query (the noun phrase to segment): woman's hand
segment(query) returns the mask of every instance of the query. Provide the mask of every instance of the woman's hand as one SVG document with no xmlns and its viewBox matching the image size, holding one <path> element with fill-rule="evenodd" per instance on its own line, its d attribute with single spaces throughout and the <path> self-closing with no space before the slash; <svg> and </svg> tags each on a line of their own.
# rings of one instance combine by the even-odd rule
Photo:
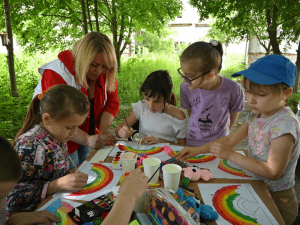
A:
<svg viewBox="0 0 300 225">
<path fill-rule="evenodd" d="M 93 149 L 100 149 L 106 146 L 107 144 L 108 146 L 108 141 L 112 139 L 107 135 L 103 135 L 97 134 L 96 135 L 92 135 L 88 137 L 88 146 Z"/>
<path fill-rule="evenodd" d="M 154 137 L 150 135 L 147 136 L 143 138 L 142 137 L 141 144 L 145 144 L 149 145 L 153 144 L 160 143 L 160 142 L 159 138 Z"/>
<path fill-rule="evenodd" d="M 84 173 L 80 172 L 76 172 L 72 173 L 57 179 L 56 181 L 56 185 L 61 189 L 59 190 L 82 190 L 83 188 L 87 183 L 88 179 L 88 175 Z"/>
<path fill-rule="evenodd" d="M 190 147 L 186 147 L 184 148 L 176 154 L 175 155 L 174 157 L 178 159 L 183 160 L 197 156 L 199 154 L 197 150 Z"/>
<path fill-rule="evenodd" d="M 119 194 L 119 196 L 126 196 L 133 200 L 135 202 L 144 194 L 149 186 L 148 179 L 150 179 L 146 176 L 145 175 L 140 168 L 138 168 L 134 170 L 125 178 L 120 187 Z"/>
<path fill-rule="evenodd" d="M 120 127 L 119 133 L 119 137 L 126 139 L 132 136 L 132 135 L 134 131 L 132 127 L 129 127 L 125 125 L 125 127 L 124 125 L 121 129 Z"/>
<path fill-rule="evenodd" d="M 52 225 L 51 221 L 53 221 L 57 223 L 60 222 L 60 219 L 52 213 L 46 210 L 42 210 L 44 211 L 30 212 L 22 212 L 12 215 L 5 224 L 6 225 L 25 225 L 41 223 L 47 225 Z"/>
</svg>

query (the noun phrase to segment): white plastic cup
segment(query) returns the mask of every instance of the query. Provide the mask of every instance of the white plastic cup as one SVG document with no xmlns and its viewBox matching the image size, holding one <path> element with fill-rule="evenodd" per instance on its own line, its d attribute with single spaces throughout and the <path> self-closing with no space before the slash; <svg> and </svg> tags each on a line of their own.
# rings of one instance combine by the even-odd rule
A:
<svg viewBox="0 0 300 225">
<path fill-rule="evenodd" d="M 162 167 L 163 172 L 164 188 L 169 188 L 176 192 L 179 186 L 180 178 L 182 169 L 179 165 L 173 164 L 167 164 Z"/>
<path fill-rule="evenodd" d="M 123 176 L 125 173 L 129 173 L 135 169 L 135 167 L 137 160 L 137 155 L 134 159 L 135 153 L 131 152 L 127 152 L 121 155 L 123 156 L 121 158 L 122 162 L 122 166 Z"/>
<path fill-rule="evenodd" d="M 150 179 L 153 175 L 156 171 L 156 173 L 149 183 L 151 184 L 155 184 L 158 183 L 159 175 L 159 171 L 156 170 L 160 167 L 161 161 L 160 159 L 152 157 L 148 157 L 150 158 L 145 158 L 143 161 L 144 171 L 145 175 Z"/>
</svg>

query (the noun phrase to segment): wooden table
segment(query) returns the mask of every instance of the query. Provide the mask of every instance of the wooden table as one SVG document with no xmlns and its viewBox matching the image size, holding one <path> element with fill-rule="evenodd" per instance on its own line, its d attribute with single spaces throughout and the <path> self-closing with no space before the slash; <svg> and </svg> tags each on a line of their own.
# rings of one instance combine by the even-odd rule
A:
<svg viewBox="0 0 300 225">
<path fill-rule="evenodd" d="M 272 198 L 264 182 L 260 180 L 255 180 L 233 179 L 226 179 L 214 178 L 214 179 L 207 181 L 199 180 L 201 181 L 195 182 L 190 182 L 189 187 L 190 188 L 194 189 L 195 191 L 196 196 L 200 199 L 201 203 L 204 203 L 197 184 L 198 183 L 247 183 L 251 184 L 253 188 L 264 203 L 280 225 L 284 225 L 285 224 Z M 109 156 L 108 155 L 104 162 L 111 163 L 113 159 L 113 157 Z M 95 149 L 89 156 L 86 160 L 89 161 L 94 155 L 97 151 Z M 49 196 L 38 208 L 39 208 L 47 202 L 53 197 Z M 216 225 L 216 221 L 206 221 L 207 224 L 212 225 Z M 161 188 L 165 187 L 164 186 L 163 181 L 159 179 L 160 187 Z M 184 195 L 189 195 L 189 194 L 185 192 Z"/>
</svg>

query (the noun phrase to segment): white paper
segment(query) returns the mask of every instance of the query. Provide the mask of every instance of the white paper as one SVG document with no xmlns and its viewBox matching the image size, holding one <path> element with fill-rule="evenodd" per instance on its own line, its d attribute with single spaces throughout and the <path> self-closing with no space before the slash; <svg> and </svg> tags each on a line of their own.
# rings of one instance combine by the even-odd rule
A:
<svg viewBox="0 0 300 225">
<path fill-rule="evenodd" d="M 109 154 L 113 148 L 113 146 L 105 146 L 104 148 L 97 150 L 97 152 L 92 158 L 92 159 L 88 162 L 93 163 L 103 162 Z"/>
<path fill-rule="evenodd" d="M 102 195 L 116 186 L 119 181 L 122 174 L 122 170 L 112 170 L 110 167 L 110 163 L 101 163 L 103 164 L 97 163 L 93 164 L 85 160 L 78 169 L 79 171 L 84 173 L 88 175 L 88 180 L 87 185 L 91 185 L 94 181 L 93 187 L 89 187 L 79 192 L 75 191 L 63 191 L 55 193 L 52 197 L 58 197 L 63 198 L 89 201 L 97 197 Z M 111 181 L 111 176 L 107 176 L 109 171 L 114 176 Z M 107 186 L 102 187 L 105 183 Z"/>
<path fill-rule="evenodd" d="M 250 184 L 218 184 L 220 183 L 207 184 L 199 183 L 198 185 L 204 204 L 212 206 L 219 214 L 219 218 L 215 221 L 218 225 L 233 224 L 229 222 L 231 218 L 240 221 L 244 220 L 245 224 L 249 224 L 250 220 L 256 220 L 257 224 L 268 225 L 274 225 L 279 223 L 277 221 L 254 190 Z M 214 200 L 215 204 L 212 204 Z"/>
</svg>

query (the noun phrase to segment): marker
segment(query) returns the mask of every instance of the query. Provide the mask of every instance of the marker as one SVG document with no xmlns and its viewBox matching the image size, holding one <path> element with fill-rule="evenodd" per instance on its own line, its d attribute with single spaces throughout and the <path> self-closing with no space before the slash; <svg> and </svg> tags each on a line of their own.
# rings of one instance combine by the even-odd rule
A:
<svg viewBox="0 0 300 225">
<path fill-rule="evenodd" d="M 149 186 L 160 186 L 160 184 L 158 183 L 154 184 L 149 184 Z"/>
<path fill-rule="evenodd" d="M 95 129 L 98 134 L 103 135 L 100 130 L 98 130 L 97 128 Z M 108 141 L 107 143 L 112 146 L 114 146 Z"/>
</svg>

